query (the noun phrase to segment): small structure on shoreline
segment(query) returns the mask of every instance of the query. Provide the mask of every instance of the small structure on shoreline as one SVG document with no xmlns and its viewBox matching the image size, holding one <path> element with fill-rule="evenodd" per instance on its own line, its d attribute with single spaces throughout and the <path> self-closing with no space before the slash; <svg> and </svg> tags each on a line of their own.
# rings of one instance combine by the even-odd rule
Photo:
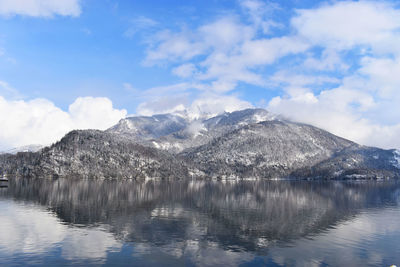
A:
<svg viewBox="0 0 400 267">
<path fill-rule="evenodd" d="M 8 179 L 7 174 L 2 174 L 0 177 L 0 181 L 1 183 L 8 182 Z"/>
</svg>

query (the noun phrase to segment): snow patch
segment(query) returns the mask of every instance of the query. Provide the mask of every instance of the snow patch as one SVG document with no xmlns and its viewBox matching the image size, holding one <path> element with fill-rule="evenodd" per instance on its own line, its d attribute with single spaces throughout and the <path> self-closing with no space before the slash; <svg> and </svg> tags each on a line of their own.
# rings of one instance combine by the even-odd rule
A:
<svg viewBox="0 0 400 267">
<path fill-rule="evenodd" d="M 154 147 L 158 149 L 159 147 L 160 149 L 160 145 L 156 142 L 154 141 L 152 142 L 154 146 Z"/>
<path fill-rule="evenodd" d="M 344 172 L 344 170 L 340 170 L 333 173 L 335 174 L 332 174 L 336 177 L 337 177 L 341 176 Z"/>
<path fill-rule="evenodd" d="M 367 178 L 367 175 L 363 174 L 353 174 L 349 175 L 346 175 L 346 178 L 353 179 L 363 179 Z"/>
<path fill-rule="evenodd" d="M 393 166 L 399 169 L 400 169 L 400 150 L 396 150 L 393 152 L 394 156 Z"/>
<path fill-rule="evenodd" d="M 166 150 L 173 149 L 182 150 L 182 145 L 178 143 L 174 143 L 164 142 L 163 143 L 159 143 L 157 148 L 162 148 L 160 149 Z"/>
<path fill-rule="evenodd" d="M 187 127 L 186 131 L 191 135 L 194 137 L 195 137 L 202 134 L 201 131 L 207 131 L 207 129 L 206 129 L 201 121 L 194 121 Z"/>
<path fill-rule="evenodd" d="M 124 123 L 126 128 L 131 130 L 135 129 L 135 127 L 132 122 L 126 119 L 125 118 Z"/>
<path fill-rule="evenodd" d="M 255 114 L 253 117 L 254 122 L 258 123 L 261 122 L 271 120 L 271 117 L 267 114 Z"/>
</svg>

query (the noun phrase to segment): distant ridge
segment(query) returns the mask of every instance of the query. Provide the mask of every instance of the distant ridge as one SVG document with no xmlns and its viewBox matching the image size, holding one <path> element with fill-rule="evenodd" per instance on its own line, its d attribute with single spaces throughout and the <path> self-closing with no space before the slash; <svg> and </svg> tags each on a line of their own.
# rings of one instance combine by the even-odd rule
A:
<svg viewBox="0 0 400 267">
<path fill-rule="evenodd" d="M 11 149 L 3 151 L 0 152 L 0 154 L 16 154 L 19 152 L 37 152 L 44 147 L 43 145 L 35 144 L 31 145 L 30 145 L 18 147 Z"/>
</svg>

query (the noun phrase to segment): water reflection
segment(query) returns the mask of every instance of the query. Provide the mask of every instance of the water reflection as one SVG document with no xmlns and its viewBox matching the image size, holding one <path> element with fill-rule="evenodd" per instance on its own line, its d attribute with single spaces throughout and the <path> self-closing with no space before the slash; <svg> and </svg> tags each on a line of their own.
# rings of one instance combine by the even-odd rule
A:
<svg viewBox="0 0 400 267">
<path fill-rule="evenodd" d="M 49 265 L 42 261 L 41 257 L 48 256 L 52 256 L 58 249 L 64 259 L 71 261 L 84 259 L 96 264 L 103 263 L 107 255 L 107 251 L 114 249 L 119 249 L 122 245 L 112 234 L 96 229 L 71 228 L 61 222 L 55 215 L 44 208 L 29 204 L 23 204 L 10 201 L 2 201 L 0 204 L 0 223 L 1 227 L 0 236 L 0 258 L 1 266 L 7 266 L 8 264 L 13 266 L 38 265 Z"/>
<path fill-rule="evenodd" d="M 240 264 L 261 265 L 293 265 L 326 264 L 337 265 L 383 263 L 400 259 L 391 250 L 400 251 L 400 244 L 393 237 L 400 238 L 400 226 L 393 221 L 399 221 L 400 184 L 396 182 L 318 182 L 284 181 L 215 182 L 199 181 L 102 181 L 61 179 L 55 180 L 33 179 L 11 179 L 8 187 L 0 190 L 1 225 L 7 230 L 0 233 L 0 246 L 0 256 L 34 253 L 39 254 L 52 252 L 53 258 L 65 260 L 65 262 L 84 260 L 97 260 L 97 264 L 117 263 L 116 259 L 135 259 L 136 264 L 157 265 L 161 262 L 165 265 L 236 265 Z M 343 257 L 336 257 L 337 253 L 343 250 Z"/>
</svg>

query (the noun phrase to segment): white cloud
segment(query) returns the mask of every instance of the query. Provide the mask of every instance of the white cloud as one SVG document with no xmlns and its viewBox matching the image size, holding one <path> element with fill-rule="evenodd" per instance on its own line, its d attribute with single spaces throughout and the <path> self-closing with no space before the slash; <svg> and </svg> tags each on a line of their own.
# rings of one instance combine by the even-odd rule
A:
<svg viewBox="0 0 400 267">
<path fill-rule="evenodd" d="M 165 97 L 141 103 L 137 109 L 137 114 L 140 115 L 150 116 L 155 114 L 168 113 L 178 113 L 186 116 L 191 120 L 199 118 L 212 117 L 225 112 L 230 112 L 253 107 L 253 105 L 246 101 L 244 101 L 235 96 L 219 95 L 207 93 L 190 102 L 187 96 L 185 95 L 170 97 Z"/>
<path fill-rule="evenodd" d="M 196 37 L 190 31 L 186 32 L 176 33 L 172 33 L 167 30 L 158 33 L 154 39 L 155 47 L 148 50 L 146 57 L 143 63 L 147 65 L 151 66 L 158 63 L 158 62 L 167 60 L 170 61 L 175 61 L 188 60 L 194 57 L 203 53 L 205 48 L 204 44 L 196 42 L 193 38 Z"/>
<path fill-rule="evenodd" d="M 361 144 L 389 148 L 400 148 L 400 142 L 398 138 L 400 134 L 400 123 L 398 115 L 400 111 L 400 97 L 398 93 L 400 83 L 396 74 L 397 64 L 395 60 L 379 59 L 368 59 L 362 61 L 364 65 L 355 73 L 345 77 L 337 88 L 323 90 L 317 94 L 309 87 L 311 83 L 330 82 L 323 77 L 317 76 L 305 77 L 301 75 L 297 75 L 283 71 L 278 73 L 272 78 L 284 87 L 285 96 L 273 98 L 267 107 L 271 112 L 282 114 L 293 120 L 308 123 L 327 130 L 335 134 L 357 142 Z"/>
<path fill-rule="evenodd" d="M 276 22 L 269 18 L 273 12 L 281 8 L 276 4 L 271 2 L 264 2 L 256 0 L 245 0 L 240 2 L 240 4 L 245 11 L 249 16 L 251 21 L 256 27 L 261 29 L 264 34 L 269 34 L 272 28 L 280 28 L 284 26 Z"/>
<path fill-rule="evenodd" d="M 290 36 L 286 36 L 282 37 L 278 37 L 269 39 L 261 39 L 249 41 L 245 43 L 242 48 L 241 61 L 242 62 L 250 66 L 271 64 L 278 59 L 289 54 L 294 54 L 304 52 L 309 48 L 309 44 L 303 40 L 299 38 Z"/>
<path fill-rule="evenodd" d="M 214 91 L 219 92 L 229 91 L 233 90 L 238 82 L 244 82 L 250 84 L 261 86 L 265 86 L 266 82 L 261 75 L 253 70 L 258 67 L 272 64 L 280 58 L 290 54 L 294 54 L 306 51 L 309 47 L 307 43 L 294 37 L 277 37 L 279 38 L 248 40 L 244 42 L 231 54 L 221 53 L 212 53 L 200 64 L 207 70 L 197 76 L 201 80 L 213 80 L 212 85 L 228 84 L 230 86 L 214 86 Z"/>
<path fill-rule="evenodd" d="M 223 52 L 227 50 L 229 51 L 234 46 L 252 38 L 255 33 L 252 27 L 241 23 L 234 17 L 227 16 L 219 19 L 211 23 L 200 26 L 198 30 L 201 39 L 198 41 L 204 42 L 205 47 L 211 47 L 216 50 Z"/>
<path fill-rule="evenodd" d="M 337 135 L 365 145 L 371 145 L 386 148 L 400 148 L 400 141 L 398 137 L 400 134 L 400 123 L 387 125 L 372 121 L 362 116 L 364 111 L 374 108 L 377 104 L 369 94 L 355 90 L 353 91 L 347 89 L 340 88 L 336 89 L 324 91 L 319 95 L 315 95 L 309 91 L 302 94 L 289 96 L 285 98 L 277 97 L 271 100 L 267 107 L 271 111 L 275 113 L 281 114 L 293 120 L 311 124 L 329 131 Z"/>
<path fill-rule="evenodd" d="M 138 105 L 136 112 L 139 115 L 147 116 L 151 116 L 155 114 L 172 113 L 180 112 L 184 111 L 188 100 L 186 95 L 176 95 L 178 96 L 161 97 L 149 100 Z"/>
<path fill-rule="evenodd" d="M 123 89 L 128 92 L 133 93 L 131 92 L 137 93 L 138 91 L 139 90 L 135 88 L 131 83 L 125 82 L 122 85 Z"/>
<path fill-rule="evenodd" d="M 254 106 L 246 101 L 242 100 L 235 96 L 219 95 L 206 95 L 206 96 L 199 98 L 192 102 L 189 108 L 188 107 L 188 112 L 191 118 L 198 118 L 204 116 L 211 117 L 215 116 L 224 112 L 231 112 L 248 108 L 252 108 Z"/>
<path fill-rule="evenodd" d="M 306 38 L 315 44 L 331 47 L 338 49 L 347 49 L 352 48 L 357 45 L 373 45 L 386 40 L 392 36 L 393 32 L 398 31 L 400 26 L 400 12 L 394 9 L 390 4 L 383 2 L 359 1 L 355 2 L 351 1 L 338 2 L 333 5 L 325 5 L 317 9 L 297 10 L 297 16 L 293 18 L 291 22 L 293 27 L 298 30 L 298 34 Z"/>
<path fill-rule="evenodd" d="M 124 36 L 130 38 L 131 38 L 137 33 L 142 30 L 144 30 L 155 27 L 156 26 L 159 24 L 158 22 L 150 18 L 143 16 L 139 16 L 131 20 L 131 24 L 129 28 L 124 32 Z"/>
<path fill-rule="evenodd" d="M 275 74 L 271 76 L 270 81 L 277 84 L 283 86 L 287 85 L 294 86 L 300 87 L 298 86 L 315 85 L 319 85 L 327 83 L 332 84 L 336 84 L 341 82 L 341 80 L 337 78 L 331 76 L 325 75 L 307 75 L 294 73 L 288 72 L 290 71 L 282 70 L 284 71 L 279 71 L 275 73 Z"/>
<path fill-rule="evenodd" d="M 195 65 L 190 63 L 186 64 L 183 64 L 173 69 L 172 68 L 172 73 L 177 76 L 184 78 L 190 77 L 191 76 L 195 73 L 196 69 Z"/>
<path fill-rule="evenodd" d="M 345 71 L 349 69 L 349 65 L 344 62 L 343 62 L 342 58 L 338 52 L 333 49 L 325 49 L 322 53 L 320 59 L 316 58 L 312 56 L 308 56 L 304 62 L 303 66 L 307 68 L 308 69 L 320 71 L 332 71 L 336 70 Z"/>
<path fill-rule="evenodd" d="M 392 58 L 378 58 L 364 57 L 361 62 L 361 67 L 358 72 L 368 77 L 369 88 L 374 91 L 377 91 L 380 97 L 385 98 L 391 98 L 395 95 L 398 95 L 398 91 L 400 88 L 400 57 L 394 59 Z"/>
<path fill-rule="evenodd" d="M 35 17 L 52 17 L 56 15 L 67 16 L 79 16 L 81 12 L 80 0 L 19 0 L 0 0 L 0 15 L 7 16 L 19 15 Z"/>
<path fill-rule="evenodd" d="M 69 115 L 72 121 L 74 129 L 90 129 L 88 128 L 104 130 L 108 128 L 116 123 L 122 118 L 126 116 L 126 111 L 122 110 L 114 109 L 112 103 L 108 98 L 102 97 L 78 97 L 69 107 Z"/>
<path fill-rule="evenodd" d="M 115 124 L 122 118 L 126 116 L 126 110 L 113 109 L 112 102 L 107 98 L 79 97 L 69 107 L 68 112 L 63 111 L 48 100 L 44 99 L 36 99 L 28 101 L 20 100 L 8 100 L 0 96 L 0 125 L 2 125 L 2 130 L 0 133 L 0 152 L 12 148 L 32 144 L 49 144 L 58 140 L 64 136 L 69 131 L 75 129 L 86 129 L 91 128 L 103 130 Z"/>
<path fill-rule="evenodd" d="M 210 88 L 202 84 L 183 82 L 182 83 L 172 84 L 173 85 L 160 86 L 154 87 L 143 91 L 142 96 L 145 97 L 152 98 L 167 97 L 171 95 L 175 95 L 184 93 L 192 89 L 200 90 L 204 91 L 209 89 Z"/>
<path fill-rule="evenodd" d="M 87 35 L 89 36 L 92 35 L 92 31 L 88 28 L 85 27 L 81 29 L 81 33 L 82 32 Z"/>
<path fill-rule="evenodd" d="M 7 82 L 3 81 L 0 80 L 0 95 L 2 95 L 12 99 L 18 99 L 22 97 L 22 95 L 14 88 L 10 86 Z"/>
<path fill-rule="evenodd" d="M 317 47 L 316 55 L 309 51 L 304 61 L 278 72 L 271 76 L 271 81 L 283 87 L 283 96 L 274 97 L 267 106 L 271 111 L 282 114 L 294 120 L 312 124 L 362 144 L 390 148 L 400 148 L 400 124 L 399 115 L 400 97 L 398 93 L 400 88 L 400 47 L 394 44 L 400 43 L 400 10 L 385 2 L 361 1 L 345 1 L 326 4 L 314 9 L 297 10 L 297 15 L 291 20 L 291 24 L 299 38 L 305 38 L 313 48 Z M 331 89 L 326 88 L 320 91 L 324 82 L 330 82 L 330 76 L 333 84 L 337 84 L 337 88 Z M 323 50 L 318 57 L 318 49 Z"/>
<path fill-rule="evenodd" d="M 209 89 L 218 93 L 232 91 L 240 81 L 254 85 L 265 86 L 265 81 L 255 68 L 272 64 L 282 57 L 303 52 L 309 48 L 309 44 L 302 39 L 295 36 L 287 36 L 272 38 L 260 38 L 257 34 L 260 24 L 263 20 L 254 8 L 263 3 L 255 1 L 248 1 L 242 5 L 248 10 L 253 21 L 259 21 L 252 24 L 246 24 L 240 21 L 237 17 L 230 15 L 225 16 L 191 30 L 185 29 L 175 33 L 164 31 L 154 37 L 148 50 L 144 64 L 151 65 L 172 62 L 180 62 L 180 66 L 172 70 L 173 74 L 177 75 L 183 78 L 193 78 L 197 81 L 206 84 Z"/>
</svg>

